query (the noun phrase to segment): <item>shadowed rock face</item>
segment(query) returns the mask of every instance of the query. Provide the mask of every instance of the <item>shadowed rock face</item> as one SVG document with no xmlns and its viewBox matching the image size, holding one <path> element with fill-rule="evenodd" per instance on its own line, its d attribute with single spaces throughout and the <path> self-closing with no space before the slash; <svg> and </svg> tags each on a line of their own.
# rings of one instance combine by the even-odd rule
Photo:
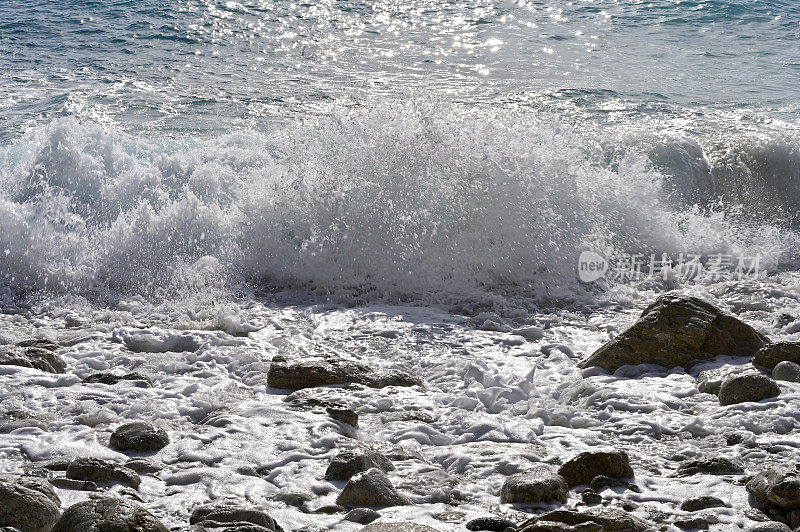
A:
<svg viewBox="0 0 800 532">
<path fill-rule="evenodd" d="M 569 487 L 590 483 L 596 477 L 602 475 L 614 478 L 634 478 L 634 472 L 630 466 L 628 456 L 624 451 L 590 451 L 581 453 L 563 464 L 558 470 L 558 474 L 565 479 Z"/>
<path fill-rule="evenodd" d="M 557 502 L 566 503 L 569 489 L 565 480 L 548 467 L 540 466 L 528 471 L 510 476 L 505 482 L 501 491 L 501 501 L 507 503 L 528 503 L 532 504 L 541 503 Z"/>
<path fill-rule="evenodd" d="M 167 434 L 164 430 L 146 422 L 137 421 L 123 425 L 117 428 L 111 436 L 110 441 L 111 446 L 122 451 L 148 452 L 157 451 L 169 444 L 169 438 Z"/>
<path fill-rule="evenodd" d="M 766 367 L 773 370 L 777 364 L 783 361 L 787 361 L 800 364 L 800 342 L 778 342 L 763 346 L 755 355 L 752 362 L 754 364 Z"/>
<path fill-rule="evenodd" d="M 88 532 L 117 531 L 138 532 L 168 532 L 167 528 L 143 507 L 125 500 L 113 498 L 99 498 L 77 503 L 66 510 L 51 532 L 73 532 L 77 531 Z"/>
<path fill-rule="evenodd" d="M 201 506 L 194 510 L 190 517 L 189 523 L 196 526 L 193 530 L 213 529 L 219 531 L 225 530 L 236 531 L 251 531 L 264 530 L 282 532 L 282 528 L 266 513 L 256 508 L 241 508 L 229 505 L 212 506 Z"/>
<path fill-rule="evenodd" d="M 719 396 L 720 405 L 724 406 L 748 402 L 755 402 L 774 397 L 780 395 L 781 390 L 775 381 L 769 377 L 757 372 L 747 372 L 734 375 L 725 380 L 721 385 L 718 396 Z"/>
<path fill-rule="evenodd" d="M 647 363 L 660 365 L 669 368 L 688 365 L 693 362 L 719 355 L 752 356 L 769 341 L 751 327 L 733 316 L 726 314 L 702 299 L 672 293 L 668 293 L 661 296 L 643 312 L 639 320 L 631 327 L 604 345 L 578 366 L 584 368 L 599 366 L 613 373 L 622 366 Z"/>
<path fill-rule="evenodd" d="M 64 373 L 66 369 L 66 362 L 59 356 L 55 354 L 49 349 L 38 347 L 4 346 L 0 348 L 0 365 L 11 365 L 32 368 L 51 373 Z"/>
<path fill-rule="evenodd" d="M 110 461 L 92 458 L 77 458 L 70 462 L 66 472 L 66 477 L 70 479 L 97 482 L 95 483 L 122 482 L 137 490 L 141 482 L 139 475 L 133 470 Z"/>
<path fill-rule="evenodd" d="M 555 510 L 533 518 L 523 523 L 517 528 L 521 532 L 550 532 L 559 530 L 570 531 L 576 530 L 596 532 L 616 531 L 623 532 L 641 532 L 654 529 L 650 524 L 638 518 L 623 511 L 611 508 L 596 508 L 582 512 L 571 510 Z"/>
<path fill-rule="evenodd" d="M 268 383 L 271 387 L 293 390 L 328 385 L 356 383 L 375 388 L 380 388 L 388 386 L 407 386 L 422 385 L 422 380 L 400 371 L 378 371 L 367 365 L 354 361 L 337 358 L 329 357 L 290 361 L 286 357 L 278 355 L 273 357 L 268 376 Z"/>
<path fill-rule="evenodd" d="M 0 527 L 14 527 L 22 531 L 39 532 L 46 532 L 50 530 L 59 518 L 61 502 L 48 482 L 43 479 L 24 477 L 13 480 L 0 479 Z"/>
<path fill-rule="evenodd" d="M 353 476 L 359 473 L 373 468 L 377 468 L 385 472 L 391 471 L 395 469 L 390 460 L 380 453 L 366 449 L 355 449 L 340 452 L 334 457 L 326 471 L 325 476 L 326 480 L 348 480 Z"/>
<path fill-rule="evenodd" d="M 410 500 L 396 490 L 384 472 L 377 468 L 373 468 L 351 478 L 337 499 L 337 504 L 346 507 L 382 507 L 407 505 L 411 504 Z"/>
<path fill-rule="evenodd" d="M 769 468 L 755 475 L 746 485 L 747 490 L 763 503 L 776 506 L 785 510 L 793 510 L 800 509 L 800 478 L 798 478 L 798 472 L 782 468 Z"/>
</svg>

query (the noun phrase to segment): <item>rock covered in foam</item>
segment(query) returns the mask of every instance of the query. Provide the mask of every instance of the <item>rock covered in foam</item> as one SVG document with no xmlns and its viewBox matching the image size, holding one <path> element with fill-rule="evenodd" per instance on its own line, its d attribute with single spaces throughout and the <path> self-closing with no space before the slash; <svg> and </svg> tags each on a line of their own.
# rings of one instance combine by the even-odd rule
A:
<svg viewBox="0 0 800 532">
<path fill-rule="evenodd" d="M 30 347 L 12 346 L 4 346 L 0 348 L 0 365 L 11 365 L 37 369 L 41 371 L 58 374 L 65 372 L 67 366 L 64 360 L 49 349 L 34 346 Z"/>
<path fill-rule="evenodd" d="M 46 480 L 32 477 L 23 477 L 16 479 L 0 479 L 0 526 L 14 527 L 24 532 L 48 532 L 59 518 L 61 501 L 55 493 L 52 487 Z"/>
<path fill-rule="evenodd" d="M 505 503 L 528 503 L 532 504 L 556 502 L 566 503 L 569 489 L 566 481 L 549 467 L 543 465 L 535 467 L 531 470 L 513 475 L 506 479 L 501 490 L 501 501 Z"/>
<path fill-rule="evenodd" d="M 729 377 L 722 383 L 718 394 L 720 405 L 725 406 L 747 402 L 755 402 L 779 396 L 781 391 L 774 379 L 755 371 L 736 374 Z"/>
<path fill-rule="evenodd" d="M 768 344 L 759 349 L 753 358 L 752 363 L 758 365 L 763 366 L 769 369 L 773 369 L 779 362 L 788 361 L 800 364 L 800 342 L 777 342 L 772 344 Z"/>
<path fill-rule="evenodd" d="M 149 423 L 139 421 L 122 425 L 113 432 L 110 439 L 111 446 L 121 451 L 150 452 L 157 451 L 169 444 L 169 438 L 166 431 Z"/>
<path fill-rule="evenodd" d="M 718 309 L 702 299 L 673 293 L 666 293 L 645 309 L 638 321 L 628 329 L 602 346 L 579 365 L 583 368 L 599 366 L 613 373 L 623 365 L 656 364 L 669 368 L 688 365 L 695 361 L 709 358 L 716 355 L 751 356 L 768 341 L 764 336 L 737 318 Z"/>
<path fill-rule="evenodd" d="M 384 472 L 377 468 L 372 468 L 351 478 L 336 500 L 337 504 L 346 507 L 381 507 L 410 505 L 411 501 L 406 497 L 398 492 Z"/>
<path fill-rule="evenodd" d="M 310 359 L 290 360 L 286 356 L 278 355 L 273 358 L 268 374 L 268 383 L 271 387 L 293 390 L 319 386 L 355 383 L 375 388 L 382 388 L 388 386 L 411 386 L 423 384 L 421 380 L 407 373 L 395 370 L 383 371 L 378 371 L 367 365 L 355 361 L 332 357 L 319 357 Z"/>
<path fill-rule="evenodd" d="M 144 508 L 127 500 L 110 498 L 97 498 L 78 503 L 67 509 L 53 528 L 51 532 L 99 532 L 114 531 L 137 532 L 168 532 L 169 529 Z"/>
<path fill-rule="evenodd" d="M 603 475 L 614 478 L 634 478 L 634 473 L 629 463 L 629 459 L 625 451 L 613 450 L 586 451 L 574 457 L 562 465 L 558 470 L 558 474 L 565 479 L 569 487 L 590 483 L 595 477 Z"/>
</svg>

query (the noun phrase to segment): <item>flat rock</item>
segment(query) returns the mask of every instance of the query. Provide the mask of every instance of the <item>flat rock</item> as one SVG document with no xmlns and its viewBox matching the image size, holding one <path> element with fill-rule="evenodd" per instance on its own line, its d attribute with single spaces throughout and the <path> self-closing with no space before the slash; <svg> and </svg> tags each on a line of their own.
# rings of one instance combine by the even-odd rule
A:
<svg viewBox="0 0 800 532">
<path fill-rule="evenodd" d="M 113 432 L 110 439 L 111 446 L 121 451 L 126 452 L 130 451 L 139 452 L 152 452 L 157 451 L 169 444 L 169 438 L 166 431 L 151 424 L 139 421 L 122 425 Z"/>
<path fill-rule="evenodd" d="M 356 475 L 350 479 L 336 500 L 337 504 L 346 507 L 381 507 L 411 505 L 410 500 L 397 491 L 383 471 L 377 468 L 373 468 Z"/>
<path fill-rule="evenodd" d="M 199 525 L 206 528 L 213 528 L 218 529 L 220 524 L 225 527 L 236 527 L 235 530 L 240 530 L 244 528 L 244 525 L 252 525 L 276 532 L 282 532 L 282 528 L 276 523 L 274 519 L 265 512 L 259 509 L 251 508 L 243 508 L 231 505 L 211 505 L 207 506 L 202 506 L 194 510 L 191 515 L 189 521 L 190 525 Z"/>
<path fill-rule="evenodd" d="M 83 379 L 83 383 L 98 383 L 108 385 L 115 385 L 121 382 L 132 382 L 141 387 L 151 387 L 152 383 L 149 377 L 140 373 L 134 372 L 120 375 L 109 373 L 94 373 Z"/>
<path fill-rule="evenodd" d="M 76 458 L 70 462 L 66 470 L 66 477 L 70 479 L 90 481 L 100 484 L 104 483 L 117 482 L 124 483 L 135 489 L 139 487 L 141 480 L 138 474 L 129 468 L 110 461 L 93 458 Z"/>
<path fill-rule="evenodd" d="M 566 503 L 569 489 L 566 480 L 549 467 L 545 466 L 538 466 L 528 471 L 512 475 L 506 479 L 501 490 L 501 502 L 508 503 L 529 503 L 533 504 L 555 502 Z"/>
<path fill-rule="evenodd" d="M 380 513 L 374 510 L 367 508 L 355 508 L 347 513 L 343 518 L 343 520 L 365 525 L 373 522 L 381 517 Z"/>
<path fill-rule="evenodd" d="M 639 492 L 640 490 L 636 484 L 628 481 L 624 478 L 617 478 L 604 475 L 598 475 L 591 480 L 589 484 L 590 488 L 599 493 L 605 489 L 610 488 L 610 489 L 621 488 L 628 490 Z"/>
<path fill-rule="evenodd" d="M 681 510 L 689 512 L 694 512 L 711 508 L 726 507 L 725 502 L 718 498 L 710 496 L 700 496 L 685 500 L 680 507 Z"/>
<path fill-rule="evenodd" d="M 739 374 L 733 375 L 726 379 L 722 384 L 719 391 L 719 399 L 720 405 L 725 406 L 747 402 L 755 402 L 779 396 L 781 391 L 779 387 L 773 379 L 767 376 L 757 372 L 747 372 Z"/>
<path fill-rule="evenodd" d="M 548 532 L 559 531 L 602 532 L 608 531 L 641 532 L 652 529 L 651 525 L 640 519 L 621 510 L 610 508 L 602 508 L 598 507 L 581 512 L 570 510 L 557 510 L 539 515 L 525 522 L 518 527 L 519 532 Z"/>
<path fill-rule="evenodd" d="M 37 369 L 41 371 L 58 374 L 66 372 L 66 362 L 59 356 L 54 353 L 50 350 L 37 347 L 0 346 L 0 365 L 12 365 Z"/>
<path fill-rule="evenodd" d="M 768 341 L 765 337 L 737 318 L 718 309 L 711 304 L 701 299 L 670 292 L 662 295 L 644 311 L 635 324 L 602 346 L 578 366 L 582 368 L 599 366 L 613 373 L 623 365 L 648 363 L 670 368 L 681 366 L 685 367 L 696 361 L 719 355 L 752 356 Z"/>
<path fill-rule="evenodd" d="M 51 532 L 108 532 L 112 531 L 127 532 L 166 532 L 170 530 L 144 508 L 136 504 L 126 500 L 114 498 L 96 498 L 75 504 L 66 510 Z"/>
<path fill-rule="evenodd" d="M 691 476 L 699 474 L 716 475 L 744 474 L 743 468 L 737 464 L 726 458 L 720 457 L 711 457 L 702 459 L 685 461 L 681 463 L 676 472 L 676 476 Z"/>
<path fill-rule="evenodd" d="M 488 517 L 482 517 L 471 520 L 465 525 L 467 530 L 472 531 L 503 532 L 508 528 L 516 529 L 516 523 L 504 518 L 490 516 Z"/>
<path fill-rule="evenodd" d="M 33 419 L 15 419 L 17 420 L 0 421 L 0 434 L 8 434 L 19 429 L 30 428 L 34 428 L 45 431 L 47 430 L 47 425 L 39 420 Z"/>
<path fill-rule="evenodd" d="M 423 385 L 422 380 L 397 370 L 379 371 L 359 362 L 331 357 L 318 357 L 310 359 L 291 360 L 281 355 L 276 355 L 272 360 L 268 374 L 268 384 L 272 387 L 293 390 L 319 386 L 355 383 L 375 388 L 380 388 L 388 386 L 406 386 Z"/>
<path fill-rule="evenodd" d="M 355 474 L 366 471 L 372 468 L 377 468 L 385 472 L 393 471 L 395 468 L 391 461 L 382 454 L 376 451 L 362 448 L 357 448 L 350 450 L 345 450 L 338 453 L 332 460 L 326 471 L 325 476 L 325 480 L 348 480 Z"/>
<path fill-rule="evenodd" d="M 764 503 L 776 506 L 785 510 L 793 510 L 800 509 L 800 480 L 798 471 L 784 468 L 772 467 L 758 473 L 747 482 L 746 488 L 755 498 Z"/>
<path fill-rule="evenodd" d="M 793 532 L 791 528 L 785 524 L 779 522 L 773 521 L 769 521 L 767 522 L 759 523 L 748 528 L 746 532 Z"/>
<path fill-rule="evenodd" d="M 772 372 L 773 379 L 778 380 L 797 383 L 800 382 L 800 364 L 789 361 L 782 361 L 776 364 Z"/>
<path fill-rule="evenodd" d="M 564 463 L 558 470 L 558 474 L 564 478 L 570 488 L 583 484 L 589 484 L 595 477 L 602 475 L 614 478 L 634 478 L 634 473 L 629 464 L 628 456 L 624 451 L 612 450 L 600 450 L 583 452 Z"/>
<path fill-rule="evenodd" d="M 373 523 L 366 526 L 360 531 L 364 532 L 439 532 L 438 530 L 429 526 L 417 524 L 409 522 L 398 522 L 394 523 Z"/>
<path fill-rule="evenodd" d="M 769 369 L 773 369 L 779 362 L 788 361 L 800 364 L 800 342 L 776 342 L 764 346 L 759 349 L 753 358 L 752 363 L 758 365 L 763 366 Z"/>
<path fill-rule="evenodd" d="M 51 486 L 46 480 L 32 477 L 21 477 L 16 479 L 0 479 L 0 526 L 13 527 L 25 532 L 48 532 L 59 519 L 61 502 Z"/>
</svg>

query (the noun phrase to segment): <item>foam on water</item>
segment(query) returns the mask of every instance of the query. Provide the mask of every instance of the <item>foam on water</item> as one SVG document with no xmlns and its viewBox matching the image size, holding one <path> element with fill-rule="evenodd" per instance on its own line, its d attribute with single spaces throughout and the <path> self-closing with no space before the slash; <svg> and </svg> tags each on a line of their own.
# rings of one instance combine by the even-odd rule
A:
<svg viewBox="0 0 800 532">
<path fill-rule="evenodd" d="M 461 108 L 436 102 L 414 101 L 344 112 L 263 133 L 239 134 L 176 143 L 133 136 L 108 127 L 66 118 L 35 129 L 0 152 L 0 249 L 3 253 L 2 285 L 13 295 L 41 289 L 93 295 L 115 293 L 163 297 L 180 292 L 253 286 L 302 287 L 337 296 L 439 298 L 505 290 L 542 297 L 581 292 L 574 271 L 577 254 L 585 246 L 631 253 L 760 253 L 765 268 L 774 269 L 796 261 L 798 240 L 782 210 L 797 203 L 798 144 L 794 138 L 774 145 L 751 143 L 743 150 L 719 140 L 707 146 L 696 140 L 631 142 L 629 130 L 609 128 L 587 130 L 549 116 Z M 739 159 L 714 158 L 712 151 L 726 149 Z M 760 203 L 757 216 L 747 207 Z"/>
</svg>

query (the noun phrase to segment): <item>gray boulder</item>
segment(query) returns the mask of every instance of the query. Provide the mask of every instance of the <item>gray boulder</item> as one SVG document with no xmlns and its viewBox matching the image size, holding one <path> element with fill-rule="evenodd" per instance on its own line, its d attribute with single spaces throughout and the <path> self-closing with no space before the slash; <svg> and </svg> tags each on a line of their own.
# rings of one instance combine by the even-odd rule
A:
<svg viewBox="0 0 800 532">
<path fill-rule="evenodd" d="M 319 357 L 292 361 L 282 355 L 276 355 L 272 360 L 268 374 L 268 385 L 277 388 L 296 390 L 312 387 L 328 385 L 355 383 L 375 388 L 380 388 L 388 386 L 411 386 L 423 384 L 421 380 L 404 372 L 394 370 L 384 371 L 375 370 L 371 366 L 354 361 L 331 357 Z"/>
<path fill-rule="evenodd" d="M 169 438 L 166 431 L 151 424 L 139 421 L 122 425 L 113 432 L 110 439 L 111 446 L 123 452 L 131 451 L 138 452 L 152 452 L 157 451 L 169 444 Z"/>
<path fill-rule="evenodd" d="M 32 477 L 21 477 L 16 479 L 0 479 L 0 526 L 14 527 L 24 532 L 48 532 L 59 518 L 61 502 L 50 484 L 44 479 Z"/>
<path fill-rule="evenodd" d="M 800 509 L 800 480 L 798 471 L 782 468 L 772 467 L 758 473 L 747 482 L 746 490 L 763 503 L 776 506 L 785 510 L 795 510 Z"/>
<path fill-rule="evenodd" d="M 528 471 L 513 475 L 507 478 L 501 489 L 501 502 L 508 503 L 532 503 L 530 504 L 557 502 L 566 503 L 569 489 L 565 480 L 547 466 L 538 466 Z"/>
<path fill-rule="evenodd" d="M 745 364 L 743 365 L 725 365 L 721 367 L 707 370 L 700 372 L 696 379 L 696 386 L 700 392 L 718 395 L 723 382 L 732 376 L 747 372 L 758 372 L 751 364 Z"/>
<path fill-rule="evenodd" d="M 273 518 L 263 511 L 255 508 L 242 508 L 231 505 L 211 505 L 200 507 L 194 510 L 190 516 L 189 523 L 207 529 L 214 529 L 220 532 L 220 529 L 228 529 L 245 532 L 255 532 L 259 528 L 271 531 L 282 532 L 282 528 L 277 524 Z"/>
<path fill-rule="evenodd" d="M 337 498 L 336 503 L 345 507 L 381 507 L 411 505 L 410 499 L 399 493 L 383 471 L 377 468 L 372 468 L 351 478 Z"/>
<path fill-rule="evenodd" d="M 344 521 L 353 522 L 366 525 L 380 518 L 382 516 L 377 511 L 367 508 L 355 508 L 347 513 L 343 518 Z"/>
<path fill-rule="evenodd" d="M 720 405 L 725 406 L 747 402 L 757 402 L 766 399 L 777 397 L 781 392 L 779 387 L 773 379 L 767 376 L 757 372 L 747 372 L 739 374 L 732 375 L 723 382 L 721 386 L 718 394 Z"/>
<path fill-rule="evenodd" d="M 681 366 L 685 367 L 698 360 L 703 360 L 718 355 L 751 356 L 768 341 L 765 337 L 737 318 L 718 309 L 702 299 L 673 293 L 668 293 L 661 296 L 644 311 L 638 321 L 628 329 L 602 346 L 586 360 L 580 363 L 581 368 L 598 366 L 612 372 L 627 364 L 656 364 L 669 368 Z"/>
<path fill-rule="evenodd" d="M 332 460 L 326 471 L 325 476 L 326 480 L 348 480 L 355 474 L 374 468 L 378 468 L 384 472 L 388 472 L 394 470 L 395 468 L 391 461 L 379 452 L 367 449 L 359 448 L 339 452 Z"/>
<path fill-rule="evenodd" d="M 143 507 L 126 500 L 114 498 L 94 498 L 74 505 L 67 509 L 53 528 L 52 532 L 168 532 L 167 528 Z"/>
<path fill-rule="evenodd" d="M 0 365 L 12 365 L 37 369 L 41 371 L 58 374 L 66 372 L 66 362 L 59 356 L 54 353 L 50 350 L 36 347 L 2 346 L 0 349 Z"/>
<path fill-rule="evenodd" d="M 521 524 L 518 528 L 519 532 L 554 532 L 558 531 L 571 532 L 604 532 L 608 531 L 631 532 L 641 532 L 654 529 L 651 525 L 637 517 L 618 509 L 597 507 L 581 512 L 570 510 L 557 510 L 545 513 L 530 519 Z"/>
<path fill-rule="evenodd" d="M 773 379 L 783 381 L 793 382 L 797 383 L 800 382 L 800 364 L 789 361 L 782 361 L 776 364 L 772 372 Z"/>
<path fill-rule="evenodd" d="M 137 473 L 131 469 L 113 462 L 105 460 L 93 458 L 76 458 L 70 462 L 66 470 L 66 478 L 77 480 L 91 481 L 99 484 L 116 482 L 120 482 L 136 489 L 139 487 L 141 480 Z"/>
<path fill-rule="evenodd" d="M 752 363 L 758 365 L 763 366 L 769 369 L 773 369 L 779 362 L 788 361 L 800 364 L 800 342 L 776 342 L 764 346 L 760 348 L 753 358 Z"/>
<path fill-rule="evenodd" d="M 580 453 L 562 465 L 557 473 L 564 478 L 570 488 L 579 485 L 588 484 L 596 477 L 602 475 L 614 478 L 634 478 L 634 472 L 630 466 L 627 454 L 623 451 L 611 450 L 600 450 Z"/>
</svg>

